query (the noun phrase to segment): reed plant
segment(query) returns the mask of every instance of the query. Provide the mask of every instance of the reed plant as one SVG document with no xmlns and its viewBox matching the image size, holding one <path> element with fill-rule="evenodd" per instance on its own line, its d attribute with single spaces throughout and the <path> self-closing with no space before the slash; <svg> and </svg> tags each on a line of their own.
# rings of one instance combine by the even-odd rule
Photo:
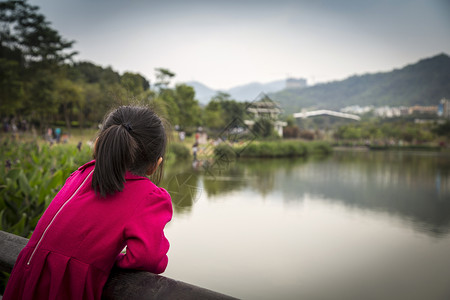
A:
<svg viewBox="0 0 450 300">
<path fill-rule="evenodd" d="M 42 214 L 66 179 L 79 166 L 92 159 L 91 148 L 86 145 L 51 145 L 34 141 L 28 142 L 19 142 L 9 139 L 1 140 L 0 157 L 1 161 L 0 172 L 0 229 L 25 237 L 29 237 Z"/>
</svg>

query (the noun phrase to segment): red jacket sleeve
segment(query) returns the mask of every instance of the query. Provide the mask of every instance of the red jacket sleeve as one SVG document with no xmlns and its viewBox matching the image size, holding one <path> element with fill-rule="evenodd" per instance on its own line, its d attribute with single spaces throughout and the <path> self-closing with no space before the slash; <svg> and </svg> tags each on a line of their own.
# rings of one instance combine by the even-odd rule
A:
<svg viewBox="0 0 450 300">
<path fill-rule="evenodd" d="M 121 268 L 143 270 L 158 274 L 165 271 L 168 261 L 167 253 L 169 248 L 169 243 L 164 234 L 164 226 L 172 219 L 172 207 L 170 195 L 162 188 L 157 188 L 153 193 L 148 196 L 138 208 L 128 223 L 125 227 L 124 234 L 127 246 L 126 254 L 120 254 L 116 261 L 116 265 Z"/>
</svg>

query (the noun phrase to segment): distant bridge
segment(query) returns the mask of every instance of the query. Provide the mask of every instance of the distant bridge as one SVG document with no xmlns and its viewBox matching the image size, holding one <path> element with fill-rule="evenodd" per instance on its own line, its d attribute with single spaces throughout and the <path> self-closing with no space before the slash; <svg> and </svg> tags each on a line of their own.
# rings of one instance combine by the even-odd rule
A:
<svg viewBox="0 0 450 300">
<path fill-rule="evenodd" d="M 293 114 L 294 118 L 305 118 L 322 115 L 328 115 L 338 117 L 351 119 L 359 121 L 361 119 L 360 116 L 346 113 L 339 112 L 328 110 L 315 110 L 317 111 L 302 112 Z"/>
</svg>

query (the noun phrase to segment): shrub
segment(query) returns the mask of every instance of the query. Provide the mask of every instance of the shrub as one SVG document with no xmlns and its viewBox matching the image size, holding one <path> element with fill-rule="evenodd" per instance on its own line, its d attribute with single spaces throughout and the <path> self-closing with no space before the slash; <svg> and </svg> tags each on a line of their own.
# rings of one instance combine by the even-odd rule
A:
<svg viewBox="0 0 450 300">
<path fill-rule="evenodd" d="M 332 149 L 331 145 L 325 142 L 311 142 L 289 141 L 264 141 L 262 142 L 256 142 L 249 144 L 241 154 L 242 157 L 299 157 L 306 156 L 310 154 L 327 154 L 331 153 Z M 240 152 L 242 149 L 236 147 L 236 151 Z"/>
<path fill-rule="evenodd" d="M 236 146 L 234 151 L 233 148 L 230 146 L 224 143 L 222 143 L 215 147 L 214 151 L 214 155 L 217 157 L 224 157 L 228 159 L 229 160 L 234 160 L 237 155 L 235 150 L 237 150 L 240 148 Z"/>
<path fill-rule="evenodd" d="M 300 130 L 298 126 L 287 126 L 283 128 L 283 137 L 286 138 L 296 138 L 300 137 Z"/>
<path fill-rule="evenodd" d="M 183 160 L 190 159 L 191 157 L 191 153 L 190 149 L 183 144 L 174 142 L 175 143 L 170 143 L 168 149 L 168 156 L 170 157 L 171 161 L 172 159 L 177 160 Z"/>
<path fill-rule="evenodd" d="M 317 142 L 315 142 L 311 143 L 313 150 L 314 153 L 318 154 L 322 154 L 326 155 L 331 153 L 332 152 L 332 148 L 330 144 L 325 142 L 319 141 Z"/>
</svg>

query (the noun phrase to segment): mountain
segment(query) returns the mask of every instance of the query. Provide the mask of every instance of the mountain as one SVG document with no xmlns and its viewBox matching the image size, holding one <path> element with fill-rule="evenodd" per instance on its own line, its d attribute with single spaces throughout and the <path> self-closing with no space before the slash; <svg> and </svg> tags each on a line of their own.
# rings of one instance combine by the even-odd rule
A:
<svg viewBox="0 0 450 300">
<path fill-rule="evenodd" d="M 268 93 L 280 91 L 284 89 L 286 85 L 286 80 L 277 80 L 279 81 L 274 81 L 264 84 L 256 82 L 251 83 L 234 87 L 226 91 L 227 93 L 231 95 L 231 98 L 240 101 L 251 101 L 255 99 L 261 92 Z"/>
<path fill-rule="evenodd" d="M 450 98 L 450 57 L 446 54 L 441 54 L 433 57 L 421 60 L 416 63 L 388 72 L 352 76 L 344 80 L 315 85 L 301 89 L 286 89 L 269 95 L 273 101 L 279 102 L 287 113 L 299 112 L 303 109 L 339 109 L 351 105 L 398 106 L 427 105 L 437 105 L 442 98 Z"/>
<path fill-rule="evenodd" d="M 281 90 L 285 88 L 286 82 L 285 80 L 279 80 L 266 83 L 262 83 L 254 82 L 247 84 L 234 87 L 227 90 L 220 90 L 221 91 L 230 94 L 231 98 L 238 101 L 251 101 L 255 99 L 261 92 L 269 93 L 273 93 Z M 214 90 L 199 82 L 195 81 L 192 81 L 184 83 L 193 87 L 195 91 L 196 95 L 196 99 L 198 99 L 201 104 L 206 104 L 210 101 L 211 97 L 215 95 L 219 90 Z"/>
<path fill-rule="evenodd" d="M 201 83 L 197 81 L 189 81 L 191 82 L 186 82 L 185 84 L 193 87 L 195 91 L 195 98 L 202 104 L 207 104 L 211 98 L 213 96 L 218 92 Z"/>
</svg>

